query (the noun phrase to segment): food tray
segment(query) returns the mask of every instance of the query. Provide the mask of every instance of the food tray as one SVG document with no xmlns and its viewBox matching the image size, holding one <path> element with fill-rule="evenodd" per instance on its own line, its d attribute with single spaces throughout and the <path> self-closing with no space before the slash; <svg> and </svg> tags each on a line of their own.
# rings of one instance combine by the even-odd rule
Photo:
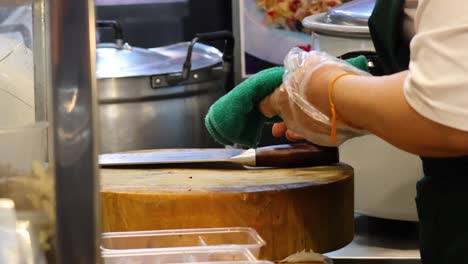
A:
<svg viewBox="0 0 468 264">
<path fill-rule="evenodd" d="M 128 250 L 146 251 L 175 249 L 176 250 L 196 249 L 221 247 L 226 248 L 240 248 L 249 250 L 254 257 L 258 257 L 261 247 L 265 245 L 265 242 L 254 229 L 242 227 L 240 228 L 217 228 L 195 229 L 165 230 L 150 231 L 130 232 L 124 232 L 104 233 L 102 236 L 102 244 L 101 248 L 103 252 L 118 252 L 123 253 Z"/>
<path fill-rule="evenodd" d="M 155 263 L 162 264 L 189 263 L 220 263 L 224 264 L 229 263 L 247 263 L 256 262 L 255 258 L 250 251 L 244 248 L 215 248 L 208 246 L 204 247 L 186 249 L 180 248 L 176 248 L 164 249 L 162 248 L 144 251 L 140 250 L 108 251 L 102 251 L 102 256 L 105 264 L 151 264 Z"/>
</svg>

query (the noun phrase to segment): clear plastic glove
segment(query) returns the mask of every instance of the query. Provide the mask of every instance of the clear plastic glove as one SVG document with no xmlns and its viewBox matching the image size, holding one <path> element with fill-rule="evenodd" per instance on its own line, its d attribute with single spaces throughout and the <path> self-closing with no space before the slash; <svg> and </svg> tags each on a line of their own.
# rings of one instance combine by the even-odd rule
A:
<svg viewBox="0 0 468 264">
<path fill-rule="evenodd" d="M 333 143 L 330 136 L 331 129 L 330 106 L 328 100 L 328 87 L 331 81 L 337 76 L 346 72 L 351 72 L 357 75 L 369 75 L 368 73 L 358 69 L 344 61 L 323 52 L 314 51 L 306 52 L 298 48 L 294 48 L 289 52 L 284 61 L 286 71 L 284 76 L 282 85 L 260 103 L 260 111 L 266 116 L 270 116 L 279 115 L 284 121 L 287 128 L 284 134 L 294 135 L 294 138 L 301 137 L 316 144 L 326 146 L 332 146 L 339 145 L 348 139 L 364 134 L 365 132 L 348 126 L 338 120 L 337 123 L 337 142 Z"/>
</svg>

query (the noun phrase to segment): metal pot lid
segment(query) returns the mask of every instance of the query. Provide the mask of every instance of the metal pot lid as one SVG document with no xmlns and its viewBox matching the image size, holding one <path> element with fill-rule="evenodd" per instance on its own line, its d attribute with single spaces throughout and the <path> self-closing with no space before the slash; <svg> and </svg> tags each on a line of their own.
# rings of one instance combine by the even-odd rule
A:
<svg viewBox="0 0 468 264">
<path fill-rule="evenodd" d="M 162 75 L 178 73 L 182 72 L 182 67 L 187 55 L 187 52 L 190 42 L 184 42 L 167 46 L 149 49 L 137 48 L 126 44 L 120 49 L 116 44 L 110 43 L 99 44 L 97 48 L 97 79 L 145 76 Z M 193 50 L 192 57 L 192 70 L 197 70 L 213 67 L 222 64 L 222 53 L 217 49 L 213 47 L 199 43 L 196 43 Z"/>
<path fill-rule="evenodd" d="M 368 20 L 372 12 L 375 5 L 375 0 L 354 0 L 331 9 L 327 12 L 314 15 L 304 18 L 303 23 L 304 27 L 311 29 L 318 33 L 323 33 L 332 35 L 358 37 L 369 37 L 370 35 L 368 25 Z"/>
</svg>

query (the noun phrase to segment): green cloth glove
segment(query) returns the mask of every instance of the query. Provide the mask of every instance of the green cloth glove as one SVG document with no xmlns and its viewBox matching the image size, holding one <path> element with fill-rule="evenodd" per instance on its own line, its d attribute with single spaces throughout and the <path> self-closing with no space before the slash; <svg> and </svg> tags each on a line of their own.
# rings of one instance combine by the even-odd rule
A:
<svg viewBox="0 0 468 264">
<path fill-rule="evenodd" d="M 284 67 L 275 67 L 261 71 L 241 83 L 228 93 L 222 97 L 211 106 L 205 118 L 205 126 L 214 139 L 222 144 L 227 145 L 239 144 L 243 146 L 251 147 L 255 147 L 260 140 L 263 128 L 266 122 L 281 122 L 282 120 L 278 117 L 268 119 L 259 112 L 258 105 L 261 100 L 270 94 L 282 84 L 283 76 L 285 71 Z M 364 71 L 368 71 L 367 60 L 364 56 L 360 56 L 346 60 L 350 64 Z"/>
</svg>

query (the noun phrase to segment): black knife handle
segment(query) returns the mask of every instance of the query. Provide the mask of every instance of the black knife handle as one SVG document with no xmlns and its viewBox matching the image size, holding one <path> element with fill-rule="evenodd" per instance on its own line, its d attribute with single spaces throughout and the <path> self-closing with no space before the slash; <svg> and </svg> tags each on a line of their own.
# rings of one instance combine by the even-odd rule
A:
<svg viewBox="0 0 468 264">
<path fill-rule="evenodd" d="M 256 167 L 278 167 L 287 168 L 298 167 L 321 166 L 330 165 L 339 162 L 339 153 L 337 147 L 324 147 L 306 143 L 302 144 L 290 144 L 270 146 L 258 148 L 256 150 Z"/>
</svg>

